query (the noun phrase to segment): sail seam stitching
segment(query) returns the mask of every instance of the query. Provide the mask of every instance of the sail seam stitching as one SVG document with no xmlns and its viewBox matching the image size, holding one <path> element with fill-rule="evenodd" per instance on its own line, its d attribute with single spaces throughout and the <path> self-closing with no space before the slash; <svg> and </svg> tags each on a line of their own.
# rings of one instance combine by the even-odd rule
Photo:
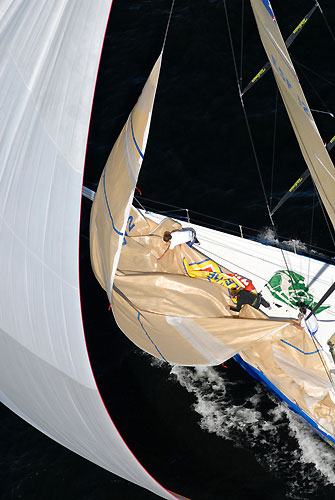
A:
<svg viewBox="0 0 335 500">
<path fill-rule="evenodd" d="M 144 327 L 140 319 L 141 314 L 139 312 L 137 318 L 143 330 L 151 342 L 154 346 L 157 351 L 162 358 L 163 360 L 167 362 L 166 358 L 162 354 L 157 346 L 151 338 L 150 336 Z"/>
<path fill-rule="evenodd" d="M 281 338 L 281 342 L 285 343 L 286 344 L 291 347 L 292 347 L 303 354 L 306 355 L 316 354 L 317 353 L 321 351 L 317 349 L 316 351 L 310 352 L 305 352 L 292 344 L 291 344 L 288 342 L 282 339 Z"/>
<path fill-rule="evenodd" d="M 132 110 L 131 117 L 131 130 L 134 143 L 142 159 L 144 158 L 144 156 L 139 147 L 134 134 L 133 123 L 133 118 L 132 120 L 133 115 L 133 111 Z"/>
<path fill-rule="evenodd" d="M 114 222 L 110 209 L 107 197 L 105 182 L 105 177 L 106 169 L 105 167 L 103 174 L 103 182 L 104 192 L 106 204 L 108 211 L 112 224 L 112 226 L 115 232 L 121 236 L 125 236 L 123 235 L 125 234 L 117 230 L 114 224 Z"/>
</svg>

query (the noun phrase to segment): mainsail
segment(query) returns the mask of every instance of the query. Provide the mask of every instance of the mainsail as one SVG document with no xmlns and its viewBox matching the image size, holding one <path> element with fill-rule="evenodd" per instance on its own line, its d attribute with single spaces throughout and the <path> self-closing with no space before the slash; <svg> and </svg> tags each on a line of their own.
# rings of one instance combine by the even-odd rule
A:
<svg viewBox="0 0 335 500">
<path fill-rule="evenodd" d="M 262 42 L 272 67 L 275 78 L 301 150 L 319 194 L 332 223 L 335 228 L 335 169 L 319 133 L 298 79 L 297 74 L 286 47 L 270 4 L 269 0 L 250 0 L 253 10 Z"/>
</svg>

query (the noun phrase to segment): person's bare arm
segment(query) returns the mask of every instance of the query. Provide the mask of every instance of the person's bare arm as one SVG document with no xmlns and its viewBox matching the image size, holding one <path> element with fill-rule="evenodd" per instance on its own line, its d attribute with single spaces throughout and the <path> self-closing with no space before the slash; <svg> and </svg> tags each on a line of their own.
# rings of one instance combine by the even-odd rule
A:
<svg viewBox="0 0 335 500">
<path fill-rule="evenodd" d="M 304 330 L 304 327 L 301 326 L 300 323 L 296 322 L 297 321 L 293 321 L 289 324 L 295 327 L 300 330 Z"/>
<path fill-rule="evenodd" d="M 158 258 L 157 257 L 157 261 L 159 261 L 170 252 L 170 247 L 169 249 L 170 244 L 166 249 L 164 253 Z"/>
</svg>

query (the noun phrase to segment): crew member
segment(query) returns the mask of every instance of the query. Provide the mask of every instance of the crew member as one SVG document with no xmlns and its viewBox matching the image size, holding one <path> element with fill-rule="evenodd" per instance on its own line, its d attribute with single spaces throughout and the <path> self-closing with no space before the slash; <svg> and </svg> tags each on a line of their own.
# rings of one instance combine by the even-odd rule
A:
<svg viewBox="0 0 335 500">
<path fill-rule="evenodd" d="M 262 305 L 268 309 L 271 305 L 264 299 L 260 293 L 256 294 L 248 291 L 243 288 L 237 289 L 231 289 L 231 296 L 236 297 L 237 301 L 237 307 L 231 306 L 227 306 L 227 308 L 238 313 L 241 309 L 242 305 L 246 304 L 250 305 L 256 309 L 259 309 L 260 305 Z"/>
<path fill-rule="evenodd" d="M 299 311 L 299 325 L 295 323 L 290 323 L 292 324 L 296 327 L 301 330 L 305 329 L 312 336 L 316 334 L 319 328 L 318 322 L 315 316 L 308 307 L 305 306 L 305 304 L 300 304 Z M 311 314 L 310 318 L 307 317 Z"/>
<path fill-rule="evenodd" d="M 190 228 L 184 228 L 184 229 L 172 231 L 173 232 L 166 231 L 163 236 L 163 239 L 168 245 L 165 251 L 157 260 L 160 260 L 178 245 L 186 243 L 191 246 L 195 243 L 199 243 L 196 237 L 196 233 L 194 229 Z"/>
</svg>

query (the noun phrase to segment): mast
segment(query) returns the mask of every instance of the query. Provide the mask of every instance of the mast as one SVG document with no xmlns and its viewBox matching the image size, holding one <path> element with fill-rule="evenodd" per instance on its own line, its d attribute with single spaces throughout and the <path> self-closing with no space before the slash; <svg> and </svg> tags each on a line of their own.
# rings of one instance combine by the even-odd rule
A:
<svg viewBox="0 0 335 500">
<path fill-rule="evenodd" d="M 325 208 L 335 229 L 335 169 L 322 140 L 302 89 L 299 80 L 280 31 L 269 0 L 250 0 L 255 17 L 261 40 L 271 65 L 276 82 L 284 103 L 304 158 Z"/>
</svg>

